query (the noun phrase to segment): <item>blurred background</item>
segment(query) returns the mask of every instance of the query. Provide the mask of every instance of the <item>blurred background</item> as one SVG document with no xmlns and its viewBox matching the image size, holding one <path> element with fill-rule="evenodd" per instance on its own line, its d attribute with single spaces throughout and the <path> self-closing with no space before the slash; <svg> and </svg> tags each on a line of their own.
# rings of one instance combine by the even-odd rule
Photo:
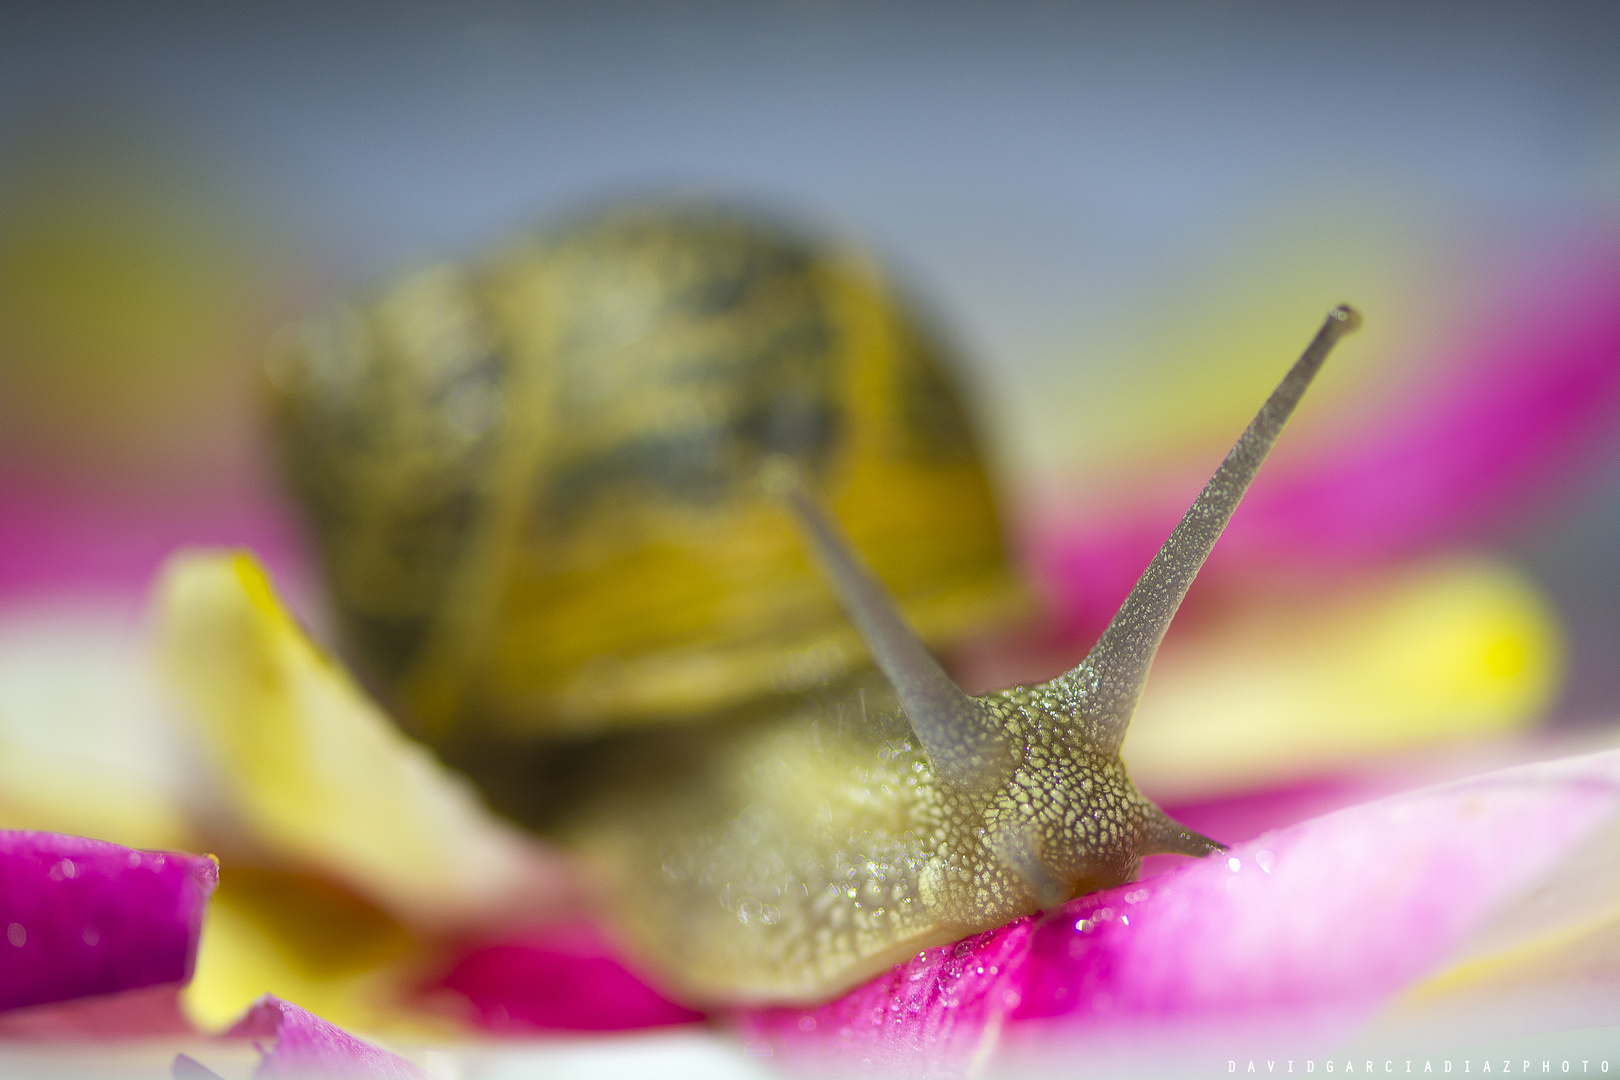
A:
<svg viewBox="0 0 1620 1080">
<path fill-rule="evenodd" d="M 217 851 L 228 866 L 187 1008 L 203 1027 L 223 1025 L 268 988 L 361 1029 L 422 1021 L 397 1003 L 445 953 L 439 929 L 400 929 L 415 908 L 330 851 L 402 854 L 428 901 L 451 875 L 441 854 L 412 855 L 416 819 L 380 797 L 400 748 L 337 761 L 313 738 L 310 773 L 366 811 L 279 833 L 242 809 L 284 779 L 259 772 L 256 752 L 203 767 L 197 725 L 177 724 L 140 635 L 155 574 L 178 547 L 250 546 L 317 638 L 336 639 L 310 539 L 270 451 L 263 357 L 279 327 L 417 266 L 479 256 L 532 227 L 616 200 L 675 195 L 736 201 L 869 248 L 952 341 L 1001 493 L 1002 523 L 1041 618 L 952 658 L 972 689 L 1047 676 L 1075 661 L 1331 304 L 1356 303 L 1367 324 L 1336 353 L 1215 553 L 1159 659 L 1124 754 L 1141 789 L 1194 828 L 1228 841 L 1393 790 L 1615 740 L 1620 706 L 1620 8 L 1612 3 L 948 2 L 349 2 L 0 5 L 0 826 L 56 829 L 142 846 Z M 571 1012 L 470 989 L 445 977 L 493 1031 L 581 1027 Z M 671 1020 L 634 1013 L 616 988 L 583 1026 L 612 1029 Z M 297 714 L 310 731 L 345 731 L 330 716 Z M 576 985 L 524 969 L 517 986 Z"/>
<path fill-rule="evenodd" d="M 0 27 L 0 612 L 32 611 L 74 596 L 135 611 L 161 559 L 178 544 L 251 544 L 320 623 L 307 550 L 268 465 L 259 413 L 259 357 L 272 331 L 332 295 L 416 262 L 471 253 L 526 225 L 614 197 L 679 193 L 742 199 L 870 244 L 955 337 L 1010 503 L 1009 527 L 1031 570 L 1065 590 L 1065 530 L 1126 513 L 1144 489 L 1189 495 L 1332 302 L 1357 302 L 1368 327 L 1332 366 L 1279 456 L 1299 460 L 1435 398 L 1424 386 L 1468 384 L 1473 350 L 1503 335 L 1539 341 L 1544 290 L 1596 321 L 1620 305 L 1612 274 L 1620 241 L 1620 17 L 1612 4 L 944 3 L 356 3 L 227 7 L 203 3 L 7 5 Z M 1557 608 L 1568 665 L 1555 712 L 1573 722 L 1612 717 L 1620 699 L 1620 468 L 1602 338 L 1582 413 L 1555 452 L 1418 546 L 1496 551 L 1537 582 Z"/>
</svg>

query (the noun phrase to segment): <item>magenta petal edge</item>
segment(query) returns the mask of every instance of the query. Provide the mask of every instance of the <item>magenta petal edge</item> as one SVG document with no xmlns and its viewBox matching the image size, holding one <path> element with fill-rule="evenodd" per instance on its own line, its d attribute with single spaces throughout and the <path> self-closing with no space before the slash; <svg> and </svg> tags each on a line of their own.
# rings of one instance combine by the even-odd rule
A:
<svg viewBox="0 0 1620 1080">
<path fill-rule="evenodd" d="M 354 1036 L 306 1010 L 268 994 L 253 1004 L 227 1036 L 253 1039 L 264 1057 L 254 1075 L 257 1080 L 293 1080 L 299 1078 L 330 1080 L 426 1080 L 427 1074 L 402 1058 Z"/>
<path fill-rule="evenodd" d="M 168 852 L 140 851 L 93 839 L 33 831 L 0 831 L 0 964 L 0 1011 L 190 981 L 207 901 L 217 883 L 217 865 L 211 857 Z"/>
</svg>

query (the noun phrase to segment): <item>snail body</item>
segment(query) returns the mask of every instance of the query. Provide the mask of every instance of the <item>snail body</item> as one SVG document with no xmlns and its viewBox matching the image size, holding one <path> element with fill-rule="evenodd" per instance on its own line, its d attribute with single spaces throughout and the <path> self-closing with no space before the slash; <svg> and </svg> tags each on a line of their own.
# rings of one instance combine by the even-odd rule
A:
<svg viewBox="0 0 1620 1080">
<path fill-rule="evenodd" d="M 609 871 L 618 922 L 634 955 L 685 1000 L 713 1003 L 817 1001 L 851 987 L 929 946 L 945 944 L 1087 891 L 1130 880 L 1142 854 L 1168 850 L 1198 855 L 1215 848 L 1167 828 L 1161 813 L 1132 787 L 1116 754 L 1086 750 L 1062 703 L 1026 686 L 991 695 L 1021 762 L 995 790 L 965 790 L 940 780 L 887 681 L 873 675 L 817 695 L 775 715 L 646 742 L 595 776 L 599 796 L 579 806 L 561 836 Z M 1037 875 L 1027 852 L 1039 852 Z"/>
<path fill-rule="evenodd" d="M 1270 447 L 1334 342 L 1359 322 L 1353 310 L 1338 307 L 1256 417 L 1142 576 L 1097 644 L 1076 668 L 1048 682 L 972 698 L 956 688 L 794 474 L 776 482 L 882 672 L 818 694 L 794 709 L 739 719 L 682 741 L 667 737 L 616 757 L 591 779 L 597 795 L 580 806 L 561 832 L 609 872 L 621 925 L 636 952 L 685 997 L 698 1002 L 810 1002 L 837 994 L 922 949 L 992 928 L 1086 892 L 1130 881 L 1145 854 L 1207 855 L 1222 846 L 1172 821 L 1133 787 L 1118 754 L 1130 716 L 1171 618 Z"/>
</svg>

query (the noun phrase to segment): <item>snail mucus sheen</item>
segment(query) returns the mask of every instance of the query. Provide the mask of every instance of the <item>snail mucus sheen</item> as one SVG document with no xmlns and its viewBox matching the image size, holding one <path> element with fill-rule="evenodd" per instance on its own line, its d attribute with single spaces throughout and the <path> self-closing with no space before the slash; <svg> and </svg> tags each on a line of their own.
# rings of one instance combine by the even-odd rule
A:
<svg viewBox="0 0 1620 1080">
<path fill-rule="evenodd" d="M 688 999 L 705 1002 L 813 1002 L 858 984 L 920 950 L 990 929 L 1077 895 L 1129 881 L 1149 854 L 1208 855 L 1222 846 L 1175 823 L 1134 788 L 1119 757 L 1120 746 L 1155 653 L 1182 599 L 1286 421 L 1337 340 L 1360 323 L 1357 313 L 1338 306 L 1259 412 L 1140 578 L 1094 647 L 1076 668 L 1050 681 L 971 698 L 952 683 L 788 463 L 767 463 L 766 481 L 789 507 L 880 670 L 768 714 L 654 741 L 615 756 L 592 780 L 594 795 L 569 816 L 561 833 L 610 871 L 621 926 L 638 954 Z"/>
<path fill-rule="evenodd" d="M 1263 407 L 1079 666 L 1049 682 L 972 697 L 959 690 L 930 653 L 1028 607 L 1004 551 L 989 475 L 947 356 L 866 256 L 725 208 L 642 203 L 584 216 L 467 262 L 423 268 L 288 332 L 268 362 L 287 470 L 317 539 L 334 608 L 352 655 L 406 728 L 471 777 L 498 811 L 572 848 L 597 868 L 611 919 L 630 957 L 666 989 L 696 1005 L 825 1000 L 915 953 L 1131 879 L 1147 854 L 1207 855 L 1220 845 L 1173 822 L 1131 785 L 1118 752 L 1152 659 L 1189 585 L 1327 352 L 1359 319 L 1339 307 Z"/>
</svg>

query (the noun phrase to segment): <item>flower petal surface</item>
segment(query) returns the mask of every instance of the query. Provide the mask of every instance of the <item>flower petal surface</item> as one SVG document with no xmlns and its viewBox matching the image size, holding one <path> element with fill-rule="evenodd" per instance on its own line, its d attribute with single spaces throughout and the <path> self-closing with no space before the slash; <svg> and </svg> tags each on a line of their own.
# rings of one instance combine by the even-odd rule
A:
<svg viewBox="0 0 1620 1080">
<path fill-rule="evenodd" d="M 601 934 L 585 923 L 543 928 L 498 942 L 475 947 L 462 954 L 428 992 L 447 991 L 463 1000 L 479 1028 L 504 1035 L 543 1031 L 621 1031 L 697 1022 L 703 1014 L 673 1003 L 621 962 Z"/>
<path fill-rule="evenodd" d="M 217 866 L 210 857 L 166 852 L 140 851 L 96 840 L 42 832 L 3 831 L 0 840 L 0 1008 L 4 1010 L 181 982 L 190 979 L 207 901 L 217 882 Z"/>
<path fill-rule="evenodd" d="M 427 1074 L 404 1059 L 363 1040 L 295 1005 L 268 995 L 254 1004 L 228 1035 L 257 1040 L 264 1058 L 254 1073 L 256 1080 L 426 1080 Z"/>
<path fill-rule="evenodd" d="M 184 810 L 185 754 L 132 616 L 104 599 L 78 598 L 11 606 L 0 612 L 0 826 L 87 836 L 142 849 L 198 850 L 202 845 Z"/>
<path fill-rule="evenodd" d="M 454 1024 L 411 1010 L 406 996 L 419 975 L 414 968 L 426 943 L 375 906 L 321 878 L 226 863 L 204 928 L 194 977 L 181 995 L 184 1012 L 202 1031 L 224 1030 L 265 993 L 297 1001 L 341 1027 L 382 1033 L 443 1034 Z"/>
<path fill-rule="evenodd" d="M 471 786 L 402 734 L 343 669 L 312 643 L 278 600 L 263 569 L 246 553 L 180 555 L 170 562 L 158 590 L 158 638 L 165 669 L 214 768 L 219 808 L 237 827 L 236 840 L 246 859 L 265 855 L 285 867 L 320 873 L 355 890 L 408 924 L 437 927 L 479 923 L 519 913 L 535 915 L 573 900 L 571 870 L 563 858 L 488 813 Z"/>
</svg>

